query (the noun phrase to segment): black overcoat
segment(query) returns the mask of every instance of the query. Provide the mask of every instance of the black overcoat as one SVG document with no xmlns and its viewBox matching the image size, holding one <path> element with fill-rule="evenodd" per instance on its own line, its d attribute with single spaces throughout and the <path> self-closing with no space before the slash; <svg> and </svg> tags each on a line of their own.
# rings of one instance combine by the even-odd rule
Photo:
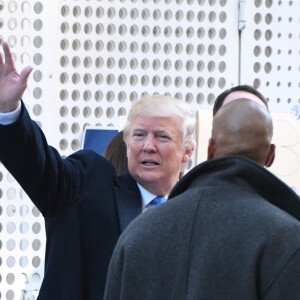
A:
<svg viewBox="0 0 300 300">
<path fill-rule="evenodd" d="M 106 159 L 89 150 L 82 150 L 64 159 L 60 155 L 55 149 L 47 145 L 45 137 L 37 124 L 31 120 L 25 107 L 22 102 L 22 112 L 17 121 L 10 125 L 0 126 L 0 160 L 19 183 L 42 214 L 45 220 L 46 238 L 45 271 L 44 278 L 38 299 L 45 300 L 97 300 L 102 299 L 109 260 L 116 242 L 121 232 L 142 210 L 142 205 L 140 193 L 136 183 L 129 173 L 117 176 L 114 167 Z"/>
</svg>

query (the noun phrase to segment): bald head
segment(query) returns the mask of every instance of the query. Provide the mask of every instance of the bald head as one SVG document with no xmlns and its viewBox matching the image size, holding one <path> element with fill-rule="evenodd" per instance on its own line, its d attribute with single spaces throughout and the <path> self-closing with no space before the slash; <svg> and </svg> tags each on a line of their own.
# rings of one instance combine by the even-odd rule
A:
<svg viewBox="0 0 300 300">
<path fill-rule="evenodd" d="M 251 159 L 263 165 L 267 165 L 270 153 L 271 143 L 273 132 L 273 128 L 271 116 L 267 109 L 267 108 L 256 102 L 248 99 L 240 99 L 241 101 L 233 101 L 225 105 L 218 111 L 213 120 L 213 126 L 209 152 L 209 158 L 214 158 L 229 155 L 241 155 Z"/>
</svg>

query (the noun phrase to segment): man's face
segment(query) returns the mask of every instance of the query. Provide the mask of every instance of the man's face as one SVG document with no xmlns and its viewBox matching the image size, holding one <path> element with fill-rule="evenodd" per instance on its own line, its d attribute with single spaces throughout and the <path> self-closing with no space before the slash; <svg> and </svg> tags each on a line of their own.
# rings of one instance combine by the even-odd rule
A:
<svg viewBox="0 0 300 300">
<path fill-rule="evenodd" d="M 153 194 L 164 195 L 169 193 L 171 189 L 178 180 L 181 166 L 181 164 L 187 162 L 193 150 L 186 150 L 183 145 L 183 138 L 180 126 L 180 122 L 177 118 L 171 117 L 157 117 L 139 116 L 134 119 L 129 135 L 127 145 L 128 167 L 129 171 L 136 181 Z"/>
</svg>

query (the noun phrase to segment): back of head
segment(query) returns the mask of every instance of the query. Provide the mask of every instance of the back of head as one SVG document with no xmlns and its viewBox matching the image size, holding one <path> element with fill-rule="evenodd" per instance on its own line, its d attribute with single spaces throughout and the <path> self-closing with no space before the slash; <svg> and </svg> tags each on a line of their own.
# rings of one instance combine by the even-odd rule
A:
<svg viewBox="0 0 300 300">
<path fill-rule="evenodd" d="M 266 98 L 257 90 L 253 87 L 249 85 L 238 85 L 226 90 L 219 95 L 216 99 L 214 103 L 213 110 L 213 114 L 214 116 L 217 112 L 222 106 L 228 95 L 234 92 L 246 92 L 250 94 L 252 94 L 261 100 L 264 105 L 268 108 L 268 104 Z"/>
<path fill-rule="evenodd" d="M 186 103 L 178 99 L 165 95 L 148 95 L 150 96 L 145 96 L 133 102 L 127 118 L 127 121 L 123 130 L 124 132 L 124 139 L 127 143 L 132 121 L 138 116 L 163 117 L 171 117 L 178 118 L 182 124 L 181 128 L 177 128 L 183 133 L 184 146 L 188 148 L 190 147 L 194 147 L 195 118 L 193 112 Z"/>
<path fill-rule="evenodd" d="M 107 146 L 103 153 L 103 156 L 107 158 L 115 167 L 117 175 L 118 174 L 120 174 L 128 170 L 127 151 L 126 145 L 123 139 L 123 133 L 124 132 L 120 131 L 112 138 L 110 142 Z"/>
<path fill-rule="evenodd" d="M 253 101 L 246 99 L 241 99 L 244 101 L 234 101 L 225 105 L 218 111 L 213 120 L 212 139 L 214 146 L 214 153 L 213 157 L 220 157 L 228 155 L 240 155 L 253 160 L 263 165 L 265 164 L 269 151 L 273 133 L 273 128 L 271 115 L 266 108 Z"/>
</svg>

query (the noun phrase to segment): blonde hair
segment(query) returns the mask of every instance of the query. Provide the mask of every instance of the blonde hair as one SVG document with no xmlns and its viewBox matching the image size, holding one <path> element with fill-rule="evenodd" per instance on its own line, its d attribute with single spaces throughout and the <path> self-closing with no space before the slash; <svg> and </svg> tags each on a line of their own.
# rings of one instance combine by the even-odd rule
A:
<svg viewBox="0 0 300 300">
<path fill-rule="evenodd" d="M 133 102 L 132 106 L 129 112 L 125 126 L 123 130 L 124 132 L 124 141 L 127 143 L 130 130 L 133 120 L 138 116 L 165 117 L 174 117 L 179 119 L 182 125 L 180 129 L 182 133 L 183 139 L 183 143 L 185 148 L 193 148 L 195 145 L 195 140 L 194 136 L 195 130 L 195 117 L 192 111 L 186 103 L 176 98 L 170 96 L 162 95 L 149 95 L 141 98 Z"/>
</svg>

